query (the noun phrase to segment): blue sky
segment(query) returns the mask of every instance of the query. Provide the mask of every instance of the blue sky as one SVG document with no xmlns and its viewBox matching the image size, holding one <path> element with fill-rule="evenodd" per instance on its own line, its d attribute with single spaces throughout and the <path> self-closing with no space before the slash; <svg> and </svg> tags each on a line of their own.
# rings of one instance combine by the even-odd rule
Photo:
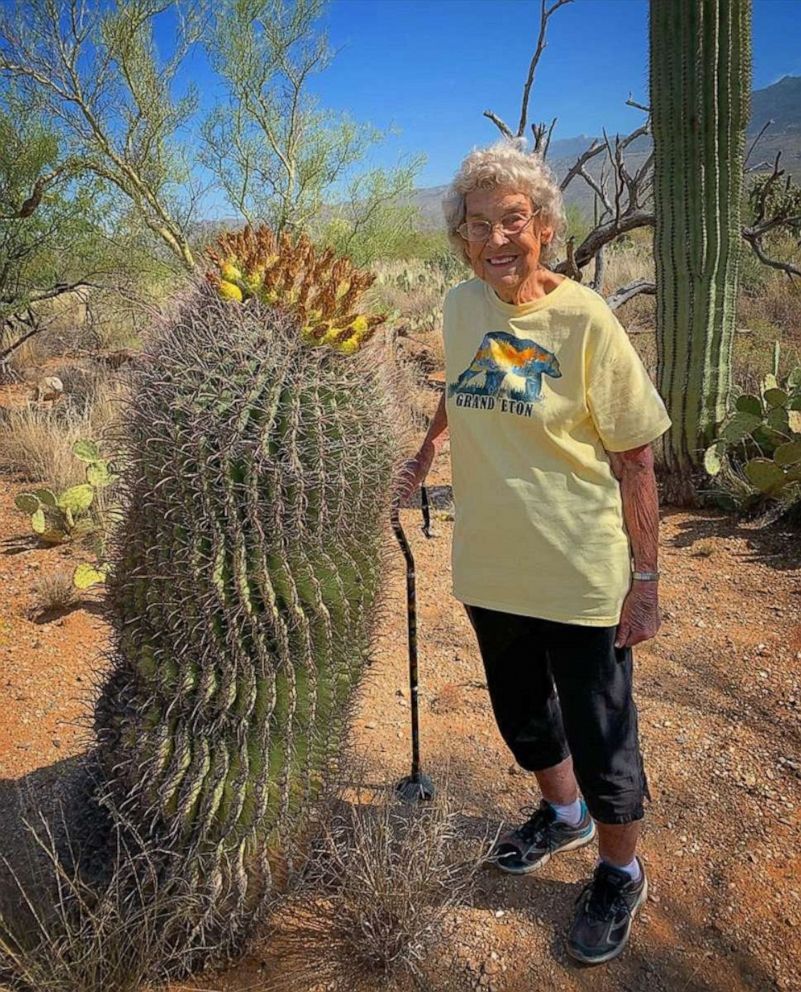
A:
<svg viewBox="0 0 801 992">
<path fill-rule="evenodd" d="M 311 88 L 325 108 L 346 111 L 358 121 L 401 131 L 372 152 L 370 164 L 391 166 L 404 156 L 424 152 L 428 160 L 419 176 L 419 186 L 446 184 L 463 155 L 474 146 L 492 142 L 499 132 L 481 113 L 488 108 L 516 127 L 523 81 L 537 39 L 539 0 L 331 0 L 321 23 L 338 54 L 329 68 L 314 80 Z M 548 45 L 541 59 L 533 91 L 529 119 L 558 119 L 554 135 L 557 139 L 599 133 L 603 125 L 611 132 L 627 132 L 641 123 L 642 113 L 624 104 L 629 94 L 642 103 L 648 100 L 647 31 L 648 0 L 576 0 L 555 12 L 549 22 Z M 753 0 L 753 86 L 761 89 L 787 74 L 801 75 L 801 0 Z M 196 53 L 184 73 L 199 82 L 206 105 L 214 101 L 218 83 L 201 53 Z"/>
</svg>

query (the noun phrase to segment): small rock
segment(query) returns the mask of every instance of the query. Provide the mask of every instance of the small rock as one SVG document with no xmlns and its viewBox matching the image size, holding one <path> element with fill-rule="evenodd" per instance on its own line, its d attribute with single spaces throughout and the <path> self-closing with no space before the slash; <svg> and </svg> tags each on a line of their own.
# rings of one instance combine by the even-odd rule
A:
<svg viewBox="0 0 801 992">
<path fill-rule="evenodd" d="M 500 909 L 496 910 L 494 914 L 496 918 L 500 919 L 501 918 L 505 915 L 505 911 Z M 491 953 L 496 956 L 495 957 L 494 959 L 498 957 L 494 951 Z"/>
<path fill-rule="evenodd" d="M 375 729 L 376 727 L 376 723 L 371 721 L 364 724 L 364 728 L 370 730 Z"/>
</svg>

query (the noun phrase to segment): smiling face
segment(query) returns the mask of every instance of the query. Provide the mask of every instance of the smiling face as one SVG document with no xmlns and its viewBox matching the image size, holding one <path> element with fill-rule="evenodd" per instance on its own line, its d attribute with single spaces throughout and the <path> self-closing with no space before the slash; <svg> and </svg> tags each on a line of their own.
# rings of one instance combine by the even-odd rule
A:
<svg viewBox="0 0 801 992">
<path fill-rule="evenodd" d="M 476 276 L 488 283 L 503 301 L 517 304 L 527 302 L 543 294 L 537 290 L 537 273 L 540 268 L 540 255 L 543 243 L 547 244 L 553 235 L 552 228 L 540 224 L 539 217 L 535 217 L 518 235 L 504 234 L 498 225 L 485 242 L 466 242 L 469 259 Z M 496 222 L 511 214 L 530 215 L 534 210 L 528 195 L 507 188 L 497 187 L 472 191 L 465 196 L 466 221 L 481 220 Z"/>
</svg>

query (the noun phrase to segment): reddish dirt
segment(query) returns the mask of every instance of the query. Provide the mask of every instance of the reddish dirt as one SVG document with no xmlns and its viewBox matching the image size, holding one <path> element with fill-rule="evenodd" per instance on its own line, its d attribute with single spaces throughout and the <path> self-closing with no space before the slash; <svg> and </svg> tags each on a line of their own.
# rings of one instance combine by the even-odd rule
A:
<svg viewBox="0 0 801 992">
<path fill-rule="evenodd" d="M 801 987 L 801 874 L 800 833 L 801 589 L 797 534 L 754 530 L 716 514 L 667 511 L 661 529 L 664 624 L 657 639 L 635 650 L 635 686 L 644 756 L 654 801 L 648 806 L 640 851 L 649 873 L 651 895 L 622 957 L 606 966 L 581 970 L 566 957 L 562 944 L 576 897 L 594 867 L 595 845 L 554 858 L 536 877 L 508 878 L 488 869 L 482 871 L 474 901 L 450 915 L 444 940 L 429 960 L 431 988 L 443 992 L 473 989 L 526 992 L 532 989 L 649 992 L 797 992 Z M 49 769 L 52 774 L 87 747 L 92 674 L 100 668 L 108 632 L 89 602 L 45 624 L 30 618 L 35 574 L 81 557 L 69 548 L 40 548 L 30 536 L 25 515 L 13 509 L 13 498 L 25 485 L 0 479 L 0 647 L 4 703 L 0 739 L 0 793 Z M 462 606 L 449 594 L 451 520 L 438 512 L 433 540 L 421 534 L 419 510 L 406 509 L 401 516 L 417 560 L 423 764 L 442 782 L 446 774 L 456 805 L 479 835 L 537 799 L 534 777 L 517 771 L 494 725 L 477 648 Z M 387 583 L 387 617 L 352 732 L 373 782 L 392 782 L 408 771 L 408 704 L 404 572 L 400 555 Z M 239 990 L 270 987 L 270 950 L 257 944 L 236 967 L 183 984 L 180 988 Z M 432 488 L 449 485 L 447 444 L 428 479 Z"/>
</svg>

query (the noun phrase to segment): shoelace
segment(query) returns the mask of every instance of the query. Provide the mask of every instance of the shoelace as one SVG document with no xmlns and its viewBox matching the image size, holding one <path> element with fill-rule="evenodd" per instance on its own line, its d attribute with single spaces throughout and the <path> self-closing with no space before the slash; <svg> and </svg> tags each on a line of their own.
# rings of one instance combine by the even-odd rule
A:
<svg viewBox="0 0 801 992">
<path fill-rule="evenodd" d="M 533 844 L 541 839 L 546 839 L 550 848 L 552 841 L 550 826 L 554 819 L 553 814 L 544 807 L 521 807 L 521 814 L 531 814 L 528 819 L 517 829 L 516 834 L 527 844 Z"/>
<path fill-rule="evenodd" d="M 587 914 L 594 919 L 601 921 L 609 919 L 612 914 L 620 912 L 630 915 L 631 910 L 622 894 L 621 889 L 625 881 L 611 874 L 600 865 L 592 879 L 587 883 L 577 897 L 576 902 L 587 898 Z"/>
</svg>

